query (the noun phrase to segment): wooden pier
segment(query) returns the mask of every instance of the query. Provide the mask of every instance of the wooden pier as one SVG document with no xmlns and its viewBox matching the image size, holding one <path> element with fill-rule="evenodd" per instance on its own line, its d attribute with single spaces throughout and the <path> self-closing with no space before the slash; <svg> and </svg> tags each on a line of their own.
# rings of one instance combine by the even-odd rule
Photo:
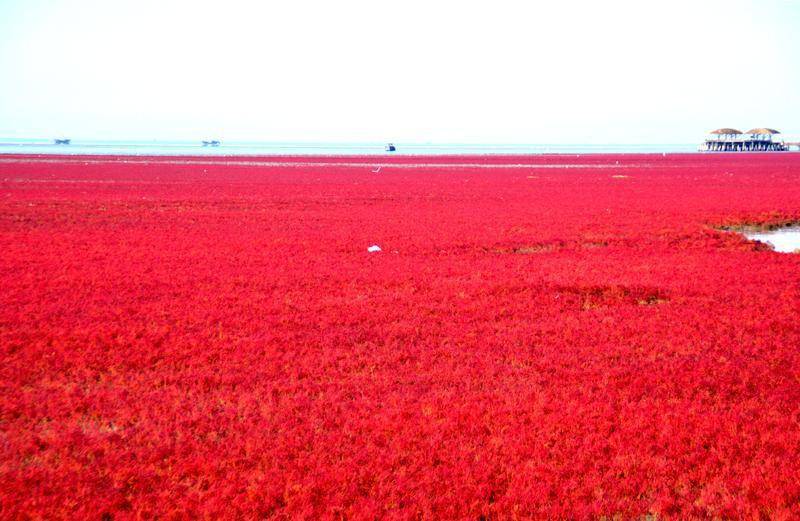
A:
<svg viewBox="0 0 800 521">
<path fill-rule="evenodd" d="M 784 151 L 789 150 L 789 146 L 783 142 L 772 138 L 781 132 L 770 128 L 758 128 L 752 129 L 745 133 L 732 128 L 723 128 L 712 131 L 708 137 L 700 148 L 701 151 L 743 152 L 752 151 Z"/>
</svg>

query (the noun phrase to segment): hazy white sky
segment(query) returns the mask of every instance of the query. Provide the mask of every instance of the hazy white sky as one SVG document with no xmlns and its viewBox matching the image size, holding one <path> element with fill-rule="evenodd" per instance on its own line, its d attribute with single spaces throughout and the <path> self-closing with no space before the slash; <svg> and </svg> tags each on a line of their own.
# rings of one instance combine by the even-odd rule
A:
<svg viewBox="0 0 800 521">
<path fill-rule="evenodd" d="M 518 143 L 689 143 L 698 141 L 707 130 L 722 126 L 769 126 L 800 134 L 800 0 L 550 1 L 546 2 L 405 0 L 401 1 L 302 1 L 0 0 L 0 137 L 64 137 L 108 139 L 186 139 Z"/>
</svg>

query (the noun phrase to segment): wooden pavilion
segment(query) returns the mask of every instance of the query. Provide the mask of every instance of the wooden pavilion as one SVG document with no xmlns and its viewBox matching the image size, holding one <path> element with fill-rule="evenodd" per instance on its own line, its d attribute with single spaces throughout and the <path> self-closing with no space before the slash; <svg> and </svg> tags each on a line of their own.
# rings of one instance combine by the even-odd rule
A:
<svg viewBox="0 0 800 521">
<path fill-rule="evenodd" d="M 699 149 L 703 151 L 783 151 L 789 149 L 783 142 L 773 139 L 774 135 L 781 134 L 777 130 L 769 128 L 758 128 L 752 129 L 745 133 L 732 128 L 721 128 L 711 132 Z"/>
<path fill-rule="evenodd" d="M 777 150 L 781 151 L 787 149 L 783 142 L 779 141 L 773 140 L 774 135 L 781 134 L 778 130 L 767 128 L 756 128 L 748 131 L 749 139 L 744 142 L 745 150 L 760 151 L 766 151 Z"/>
</svg>

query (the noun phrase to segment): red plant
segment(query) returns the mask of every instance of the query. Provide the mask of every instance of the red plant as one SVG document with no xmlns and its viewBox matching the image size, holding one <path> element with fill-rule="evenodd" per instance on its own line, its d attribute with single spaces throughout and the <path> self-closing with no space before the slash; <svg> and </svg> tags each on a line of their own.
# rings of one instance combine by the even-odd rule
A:
<svg viewBox="0 0 800 521">
<path fill-rule="evenodd" d="M 800 256 L 771 252 L 719 226 L 800 221 L 800 154 L 325 158 L 129 158 L 0 156 L 0 518 L 282 517 L 287 518 L 588 518 L 620 516 L 800 518 L 800 274 Z"/>
</svg>

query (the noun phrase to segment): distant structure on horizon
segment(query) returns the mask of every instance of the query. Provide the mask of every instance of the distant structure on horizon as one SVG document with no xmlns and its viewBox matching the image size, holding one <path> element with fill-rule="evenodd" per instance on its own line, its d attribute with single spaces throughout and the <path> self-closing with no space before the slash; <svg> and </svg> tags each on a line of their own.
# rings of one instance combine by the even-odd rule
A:
<svg viewBox="0 0 800 521">
<path fill-rule="evenodd" d="M 218 140 L 211 140 L 209 141 L 203 140 L 202 143 L 203 146 L 213 146 L 215 147 L 220 145 L 222 143 Z"/>
<path fill-rule="evenodd" d="M 54 139 L 54 144 L 57 145 L 68 145 L 71 143 L 71 139 Z"/>
<path fill-rule="evenodd" d="M 772 137 L 781 133 L 779 131 L 771 128 L 755 128 L 744 133 L 738 130 L 731 128 L 722 128 L 710 132 L 709 135 L 701 146 L 699 151 L 784 151 L 789 150 L 789 146 L 782 141 Z"/>
</svg>

